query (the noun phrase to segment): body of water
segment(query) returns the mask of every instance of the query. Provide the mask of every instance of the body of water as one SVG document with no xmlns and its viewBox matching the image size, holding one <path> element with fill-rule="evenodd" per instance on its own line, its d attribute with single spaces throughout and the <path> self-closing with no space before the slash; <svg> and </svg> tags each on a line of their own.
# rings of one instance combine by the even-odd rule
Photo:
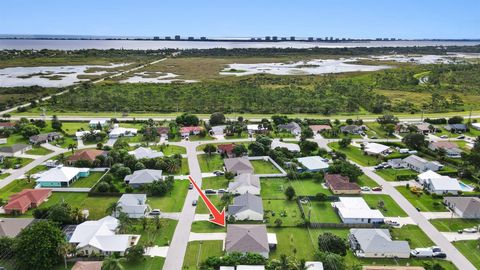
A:
<svg viewBox="0 0 480 270">
<path fill-rule="evenodd" d="M 480 41 L 381 41 L 359 42 L 305 42 L 297 41 L 275 42 L 242 42 L 238 41 L 234 42 L 222 41 L 173 41 L 133 40 L 56 40 L 12 39 L 0 39 L 0 50 L 7 49 L 17 49 L 21 50 L 30 49 L 34 49 L 38 50 L 43 49 L 75 50 L 82 49 L 163 49 L 167 48 L 174 49 L 200 49 L 223 48 L 229 49 L 238 48 L 308 48 L 319 47 L 332 48 L 355 47 L 400 47 L 423 46 L 471 46 L 480 44 Z"/>
</svg>

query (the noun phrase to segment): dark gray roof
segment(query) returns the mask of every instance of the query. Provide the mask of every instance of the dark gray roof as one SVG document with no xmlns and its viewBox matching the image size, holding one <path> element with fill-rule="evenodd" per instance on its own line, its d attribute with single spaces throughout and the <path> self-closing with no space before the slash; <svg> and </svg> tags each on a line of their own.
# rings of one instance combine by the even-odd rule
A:
<svg viewBox="0 0 480 270">
<path fill-rule="evenodd" d="M 247 252 L 260 253 L 269 252 L 268 236 L 267 233 L 266 225 L 262 224 L 263 225 L 227 225 L 227 232 L 225 244 L 225 250 L 228 252 Z"/>
<path fill-rule="evenodd" d="M 280 129 L 283 129 L 288 130 L 293 132 L 296 131 L 301 131 L 301 128 L 299 124 L 295 122 L 291 121 L 293 122 L 291 122 L 287 124 L 282 125 L 278 125 L 279 130 Z"/>
<path fill-rule="evenodd" d="M 407 241 L 392 241 L 390 233 L 388 229 L 350 229 L 350 237 L 353 236 L 356 242 L 365 253 L 387 253 L 402 252 L 409 253 L 410 249 L 409 245 Z"/>
<path fill-rule="evenodd" d="M 466 124 L 448 124 L 445 128 L 448 130 L 454 129 L 455 130 L 466 130 L 467 128 Z"/>
<path fill-rule="evenodd" d="M 425 166 L 428 162 L 428 161 L 418 156 L 414 155 L 411 155 L 402 160 L 404 161 L 404 162 L 412 165 L 418 168 L 421 168 Z"/>
<path fill-rule="evenodd" d="M 47 140 L 51 140 L 51 138 L 58 137 L 62 136 L 61 135 L 60 133 L 56 132 L 49 132 L 51 133 L 46 133 L 35 135 L 30 137 L 29 140 L 33 142 L 42 142 Z"/>
<path fill-rule="evenodd" d="M 234 198 L 233 200 L 233 204 L 228 207 L 228 214 L 230 215 L 234 215 L 238 213 L 246 210 L 250 210 L 258 213 L 263 214 L 263 207 L 262 200 L 259 196 L 253 195 L 249 193 L 244 194 Z"/>
<path fill-rule="evenodd" d="M 356 133 L 363 130 L 363 127 L 361 126 L 351 125 L 347 125 L 345 126 L 341 126 L 340 129 L 341 132 L 354 133 Z"/>
<path fill-rule="evenodd" d="M 13 144 L 15 145 L 5 146 L 0 148 L 0 152 L 9 153 L 14 153 L 22 150 L 30 146 L 26 145 L 27 144 Z"/>
<path fill-rule="evenodd" d="M 142 170 L 134 171 L 133 174 L 132 174 L 125 176 L 124 181 L 128 182 L 130 184 L 144 184 L 151 183 L 155 181 L 163 180 L 162 175 L 162 170 L 144 169 Z"/>
</svg>

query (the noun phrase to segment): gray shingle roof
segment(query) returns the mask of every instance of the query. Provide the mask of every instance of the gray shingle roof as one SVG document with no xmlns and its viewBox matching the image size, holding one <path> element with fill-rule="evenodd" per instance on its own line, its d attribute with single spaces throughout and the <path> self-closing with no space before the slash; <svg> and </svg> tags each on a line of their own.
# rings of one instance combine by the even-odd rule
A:
<svg viewBox="0 0 480 270">
<path fill-rule="evenodd" d="M 143 170 L 134 171 L 134 173 L 130 175 L 125 176 L 124 181 L 128 181 L 130 185 L 131 184 L 144 184 L 151 183 L 154 181 L 163 180 L 162 175 L 162 170 L 143 169 Z"/>
<path fill-rule="evenodd" d="M 476 197 L 445 197 L 445 202 L 448 204 L 453 206 L 459 210 L 463 213 L 463 217 L 468 218 L 476 218 L 480 217 L 480 199 Z"/>
<path fill-rule="evenodd" d="M 228 189 L 230 190 L 234 190 L 242 186 L 253 186 L 259 188 L 260 188 L 260 178 L 257 176 L 252 174 L 246 173 L 238 175 L 234 178 L 234 182 L 229 183 L 229 185 Z"/>
<path fill-rule="evenodd" d="M 9 153 L 14 153 L 22 150 L 28 147 L 28 145 L 24 144 L 13 144 L 15 145 L 5 146 L 0 148 L 0 152 Z"/>
<path fill-rule="evenodd" d="M 246 210 L 250 210 L 258 213 L 263 214 L 263 207 L 262 200 L 260 197 L 247 193 L 244 194 L 234 198 L 233 200 L 233 204 L 228 206 L 228 214 L 230 215 L 234 215 L 238 213 Z"/>
<path fill-rule="evenodd" d="M 226 170 L 230 172 L 237 173 L 253 173 L 254 169 L 253 170 L 253 166 L 251 163 L 248 159 L 244 157 L 239 157 L 241 158 L 233 158 L 225 159 L 224 162 Z"/>
<path fill-rule="evenodd" d="M 410 249 L 409 245 L 407 241 L 392 241 L 390 233 L 388 229 L 350 229 L 350 237 L 353 236 L 360 248 L 362 250 L 366 253 L 391 253 L 404 252 L 409 253 Z"/>
<path fill-rule="evenodd" d="M 301 128 L 299 124 L 295 122 L 291 121 L 293 122 L 291 122 L 287 124 L 282 125 L 278 125 L 279 130 L 280 129 L 283 129 L 288 130 L 292 132 L 300 132 L 301 130 Z"/>
<path fill-rule="evenodd" d="M 258 253 L 269 252 L 269 248 L 267 232 L 265 225 L 227 225 L 227 234 L 225 244 L 225 250 L 228 252 L 251 252 Z"/>
</svg>

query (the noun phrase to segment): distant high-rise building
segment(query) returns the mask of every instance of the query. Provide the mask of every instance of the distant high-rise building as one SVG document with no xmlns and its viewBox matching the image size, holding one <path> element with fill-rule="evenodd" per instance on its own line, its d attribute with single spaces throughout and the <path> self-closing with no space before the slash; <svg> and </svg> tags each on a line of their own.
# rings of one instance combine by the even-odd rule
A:
<svg viewBox="0 0 480 270">
<path fill-rule="evenodd" d="M 283 41 L 287 41 L 287 38 L 286 37 L 282 37 L 281 40 Z"/>
<path fill-rule="evenodd" d="M 175 40 L 180 40 L 181 38 L 181 36 L 179 35 L 175 35 Z"/>
<path fill-rule="evenodd" d="M 165 36 L 165 40 L 171 40 L 171 37 L 169 36 Z"/>
<path fill-rule="evenodd" d="M 316 41 L 322 41 L 322 38 L 316 38 Z"/>
<path fill-rule="evenodd" d="M 277 41 L 278 39 L 278 37 L 277 36 L 273 36 L 272 39 L 273 41 Z"/>
<path fill-rule="evenodd" d="M 188 40 L 192 41 L 193 39 L 194 41 L 194 37 L 188 37 Z"/>
<path fill-rule="evenodd" d="M 266 41 L 270 41 L 271 39 L 271 37 L 270 36 L 266 36 L 265 39 Z"/>
<path fill-rule="evenodd" d="M 315 39 L 312 37 L 308 37 L 308 41 L 313 41 Z"/>
<path fill-rule="evenodd" d="M 295 37 L 293 36 L 291 36 L 290 39 L 291 41 L 295 41 Z"/>
<path fill-rule="evenodd" d="M 154 39 L 155 40 L 159 40 L 160 39 L 159 36 L 154 36 L 153 40 Z"/>
<path fill-rule="evenodd" d="M 205 41 L 206 39 L 206 37 L 201 37 L 200 40 Z"/>
</svg>

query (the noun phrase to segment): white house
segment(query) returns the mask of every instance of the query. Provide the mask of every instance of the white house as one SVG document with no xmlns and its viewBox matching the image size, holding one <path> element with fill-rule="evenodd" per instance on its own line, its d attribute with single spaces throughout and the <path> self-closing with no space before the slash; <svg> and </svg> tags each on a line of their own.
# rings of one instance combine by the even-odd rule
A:
<svg viewBox="0 0 480 270">
<path fill-rule="evenodd" d="M 428 170 L 437 171 L 443 168 L 443 165 L 436 161 L 428 161 L 418 156 L 414 155 L 411 155 L 403 159 L 403 164 L 405 168 L 407 168 L 411 169 L 420 173 L 424 172 Z"/>
<path fill-rule="evenodd" d="M 245 193 L 245 194 L 238 196 L 233 199 L 233 204 L 228 206 L 228 215 L 235 217 L 236 220 L 250 220 L 259 221 L 263 220 L 263 214 L 264 209 L 263 208 L 262 199 L 256 195 Z"/>
<path fill-rule="evenodd" d="M 115 234 L 119 225 L 119 222 L 115 217 L 107 216 L 97 221 L 86 221 L 76 226 L 76 227 L 68 242 L 75 246 L 78 253 L 85 256 L 88 256 L 92 254 L 97 254 L 110 255 L 114 253 L 119 253 L 122 257 L 128 248 L 137 244 L 140 238 L 140 235 L 125 234 Z"/>
<path fill-rule="evenodd" d="M 457 195 L 462 189 L 457 179 L 449 177 L 450 176 L 440 176 L 442 177 L 430 179 L 426 184 L 425 187 L 432 193 L 438 194 L 439 195 L 450 194 Z"/>
<path fill-rule="evenodd" d="M 378 155 L 385 156 L 391 153 L 391 148 L 388 146 L 376 143 L 367 143 L 364 148 L 364 152 L 368 154 L 366 155 Z"/>
<path fill-rule="evenodd" d="M 247 125 L 247 130 L 249 134 L 253 134 L 258 132 L 266 130 L 265 129 L 264 127 L 259 124 L 251 124 Z"/>
<path fill-rule="evenodd" d="M 165 155 L 162 152 L 153 150 L 149 148 L 144 147 L 140 147 L 132 151 L 127 152 L 135 157 L 137 159 L 148 159 L 162 157 Z"/>
<path fill-rule="evenodd" d="M 244 174 L 237 175 L 234 179 L 234 181 L 229 183 L 228 187 L 228 191 L 233 194 L 243 194 L 248 193 L 256 195 L 260 195 L 261 186 L 260 183 L 260 178 L 257 176 L 253 174 L 248 173 L 244 173 Z"/>
<path fill-rule="evenodd" d="M 305 168 L 301 168 L 300 171 L 316 172 L 321 171 L 325 171 L 329 168 L 329 164 L 322 158 L 319 156 L 311 156 L 307 157 L 302 157 L 297 159 L 297 161 Z"/>
<path fill-rule="evenodd" d="M 431 170 L 429 170 L 427 171 L 422 173 L 417 176 L 417 179 L 419 183 L 423 185 L 429 182 L 429 180 L 436 178 L 440 178 L 441 176 L 441 175 Z"/>
<path fill-rule="evenodd" d="M 82 138 L 83 136 L 88 135 L 92 132 L 88 130 L 80 130 L 82 131 L 77 131 L 75 132 L 75 136 L 78 138 Z M 93 130 L 93 134 L 96 134 L 102 131 L 98 130 Z"/>
<path fill-rule="evenodd" d="M 120 198 L 118 202 L 120 209 L 117 213 L 114 213 L 115 216 L 117 216 L 122 212 L 127 214 L 131 218 L 139 218 L 144 217 L 147 211 L 148 207 L 146 203 L 147 198 L 146 194 L 123 194 Z"/>
<path fill-rule="evenodd" d="M 121 127 L 117 124 L 115 124 L 113 129 L 110 131 L 109 136 L 110 138 L 127 137 L 132 137 L 137 135 L 137 129 L 133 128 L 125 128 Z"/>
<path fill-rule="evenodd" d="M 337 211 L 343 223 L 352 224 L 367 224 L 384 223 L 384 217 L 382 213 L 378 210 L 374 210 L 370 208 L 363 198 L 359 197 L 339 197 L 339 201 L 332 204 Z"/>
<path fill-rule="evenodd" d="M 480 130 L 480 123 L 472 123 L 471 125 L 474 129 L 479 130 Z"/>
<path fill-rule="evenodd" d="M 133 172 L 133 174 L 127 175 L 125 176 L 124 181 L 127 184 L 133 187 L 137 188 L 145 184 L 149 184 L 154 182 L 155 181 L 160 181 L 164 179 L 162 175 L 162 170 L 144 169 L 142 170 L 138 170 Z"/>
<path fill-rule="evenodd" d="M 362 258 L 410 258 L 410 247 L 408 241 L 393 241 L 388 229 L 351 229 L 348 238 L 351 249 L 356 256 Z"/>
<path fill-rule="evenodd" d="M 287 148 L 289 151 L 294 152 L 300 152 L 300 147 L 298 144 L 294 143 L 285 143 L 277 139 L 274 139 L 271 144 L 271 148 L 274 149 L 278 147 L 281 148 Z"/>
<path fill-rule="evenodd" d="M 81 168 L 61 166 L 56 167 L 51 169 L 41 174 L 39 178 L 35 182 L 41 187 L 67 187 L 69 186 L 78 179 L 82 177 L 86 177 L 90 174 L 90 169 L 86 168 Z"/>
</svg>

